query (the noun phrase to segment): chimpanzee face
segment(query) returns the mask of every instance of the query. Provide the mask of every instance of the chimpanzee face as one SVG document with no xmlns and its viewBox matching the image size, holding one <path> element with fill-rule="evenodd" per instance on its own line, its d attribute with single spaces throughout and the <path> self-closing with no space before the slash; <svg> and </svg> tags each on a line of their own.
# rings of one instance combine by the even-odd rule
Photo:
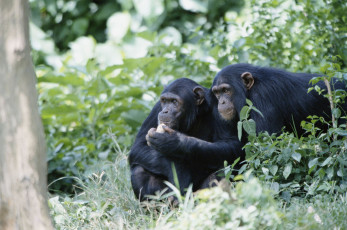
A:
<svg viewBox="0 0 347 230">
<path fill-rule="evenodd" d="M 173 129 L 177 129 L 179 127 L 177 127 L 184 113 L 183 109 L 184 107 L 183 101 L 178 95 L 168 92 L 161 94 L 160 101 L 162 110 L 161 111 L 158 115 L 158 124 L 162 124 L 163 123 L 167 126 Z"/>
<path fill-rule="evenodd" d="M 230 121 L 235 118 L 237 111 L 234 104 L 240 102 L 234 100 L 238 100 L 245 99 L 245 95 L 241 95 L 240 91 L 237 93 L 233 87 L 244 87 L 247 91 L 251 90 L 254 83 L 254 79 L 251 73 L 247 72 L 243 72 L 240 77 L 233 79 L 241 83 L 233 85 L 232 76 L 219 76 L 215 82 L 216 85 L 212 87 L 212 91 L 218 100 L 218 110 L 222 118 L 227 121 Z M 231 81 L 231 84 L 227 83 Z"/>
<path fill-rule="evenodd" d="M 226 83 L 222 83 L 212 88 L 212 91 L 218 100 L 218 109 L 219 113 L 223 119 L 227 121 L 231 121 L 235 116 L 236 112 L 233 100 L 233 91 L 230 85 Z"/>
</svg>

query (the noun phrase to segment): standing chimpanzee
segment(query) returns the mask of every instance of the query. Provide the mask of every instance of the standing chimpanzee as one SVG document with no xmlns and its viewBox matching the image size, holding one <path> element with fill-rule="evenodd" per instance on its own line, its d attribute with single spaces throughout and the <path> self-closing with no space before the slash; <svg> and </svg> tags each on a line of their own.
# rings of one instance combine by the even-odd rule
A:
<svg viewBox="0 0 347 230">
<path fill-rule="evenodd" d="M 131 178 L 132 186 L 136 196 L 143 200 L 146 195 L 152 195 L 157 191 L 161 190 L 167 187 L 162 181 L 168 181 L 174 185 L 174 177 L 172 169 L 172 163 L 176 170 L 180 188 L 182 195 L 191 182 L 193 185 L 193 191 L 208 186 L 208 183 L 215 177 L 213 173 L 222 168 L 225 161 L 232 163 L 238 158 L 244 159 L 244 154 L 241 143 L 238 141 L 236 133 L 232 133 L 231 130 L 236 130 L 233 123 L 227 124 L 220 118 L 216 106 L 217 102 L 214 96 L 210 94 L 208 89 L 202 87 L 195 82 L 186 78 L 182 78 L 173 82 L 165 88 L 161 95 L 160 100 L 154 107 L 148 117 L 143 123 L 130 152 L 129 159 L 131 170 Z M 164 132 L 160 132 L 154 128 L 160 124 L 164 124 Z"/>
<path fill-rule="evenodd" d="M 280 132 L 283 126 L 286 130 L 296 132 L 300 137 L 304 132 L 300 126 L 301 121 L 305 119 L 310 115 L 322 116 L 329 119 L 331 116 L 331 111 L 328 99 L 319 94 L 313 90 L 308 94 L 308 88 L 313 87 L 309 82 L 313 77 L 322 76 L 317 74 L 297 73 L 291 73 L 283 70 L 271 68 L 254 66 L 249 64 L 234 64 L 223 68 L 216 76 L 211 88 L 218 100 L 218 110 L 222 118 L 226 121 L 237 121 L 242 107 L 246 105 L 246 98 L 250 99 L 256 108 L 262 112 L 263 117 L 254 111 L 250 112 L 250 116 L 256 123 L 256 132 L 267 131 L 271 134 Z M 346 90 L 346 86 L 342 83 L 334 79 L 330 83 L 333 89 L 341 89 Z M 327 89 L 323 81 L 316 83 L 322 88 Z M 342 104 L 342 110 L 347 111 L 347 104 Z"/>
</svg>

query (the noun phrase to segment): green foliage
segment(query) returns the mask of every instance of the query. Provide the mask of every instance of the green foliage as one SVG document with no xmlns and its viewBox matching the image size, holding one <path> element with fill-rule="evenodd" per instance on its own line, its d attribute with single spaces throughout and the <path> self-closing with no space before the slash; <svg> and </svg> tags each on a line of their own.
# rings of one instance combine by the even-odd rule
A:
<svg viewBox="0 0 347 230">
<path fill-rule="evenodd" d="M 310 229 L 314 230 L 319 229 L 325 230 L 326 229 L 347 229 L 347 221 L 346 223 L 345 218 L 347 211 L 347 198 L 346 194 L 342 195 L 332 196 L 330 195 L 318 196 L 308 201 L 301 199 L 293 199 L 290 206 L 283 208 L 286 213 L 285 217 L 283 222 L 282 229 Z"/>
<path fill-rule="evenodd" d="M 31 13 L 32 20 L 35 24 L 47 32 L 52 36 L 56 45 L 60 48 L 67 48 L 68 43 L 76 39 L 77 37 L 91 34 L 99 41 L 103 41 L 106 39 L 106 35 L 104 31 L 106 27 L 106 20 L 116 11 L 121 11 L 121 5 L 116 1 L 109 1 L 101 0 L 103 1 L 81 0 L 77 1 L 69 0 L 61 0 L 57 1 L 53 0 L 32 0 L 30 3 L 32 14 Z"/>
<path fill-rule="evenodd" d="M 239 120 L 237 125 L 238 129 L 238 137 L 240 141 L 242 137 L 242 130 L 244 129 L 248 135 L 252 137 L 256 136 L 256 124 L 254 120 L 252 119 L 248 119 L 251 110 L 253 110 L 260 114 L 262 116 L 263 116 L 261 112 L 256 108 L 254 107 L 252 102 L 248 99 L 246 99 L 246 101 L 247 105 L 243 107 L 240 113 L 239 118 L 240 116 L 240 122 Z"/>
<path fill-rule="evenodd" d="M 32 21 L 50 35 L 59 49 L 67 50 L 70 42 L 81 36 L 91 35 L 99 42 L 105 42 L 107 37 L 105 32 L 109 17 L 117 12 L 128 13 L 134 23 L 130 29 L 134 32 L 139 32 L 144 31 L 143 27 L 147 28 L 151 31 L 161 30 L 172 27 L 179 31 L 186 39 L 197 26 L 201 26 L 207 30 L 212 29 L 216 22 L 220 20 L 227 11 L 232 10 L 239 10 L 243 5 L 244 1 L 229 0 L 217 3 L 210 0 L 118 0 L 110 1 L 102 0 L 98 1 L 86 0 L 72 1 L 74 0 L 61 0 L 57 1 L 47 0 L 32 0 L 30 3 L 32 14 Z M 125 25 L 124 18 L 121 18 L 119 26 Z"/>
<path fill-rule="evenodd" d="M 120 149 L 116 149 L 117 156 L 114 162 L 109 162 L 105 161 L 98 164 L 98 169 L 84 181 L 77 177 L 73 178 L 84 191 L 73 198 L 67 197 L 51 196 L 48 202 L 53 221 L 56 229 L 135 229 L 139 226 L 146 229 L 155 225 L 155 219 L 159 217 L 159 213 L 155 211 L 146 212 L 141 206 L 140 202 L 135 198 L 130 184 L 129 171 L 126 155 L 126 151 Z M 162 205 L 162 213 L 169 208 Z M 159 208 L 160 203 L 156 203 Z"/>
<path fill-rule="evenodd" d="M 272 66 L 294 71 L 307 72 L 318 72 L 323 60 L 327 57 L 339 55 L 343 62 L 343 67 L 345 67 L 347 62 L 347 51 L 345 31 L 347 30 L 346 16 L 347 6 L 346 2 L 335 0 L 331 1 L 327 0 L 311 1 L 313 0 L 302 0 L 298 1 L 290 0 L 265 0 L 257 1 L 251 0 L 246 2 L 246 6 L 239 16 L 231 12 L 225 15 L 225 20 L 211 33 L 205 34 L 201 31 L 199 37 L 204 45 L 208 49 L 211 56 L 218 61 L 218 67 L 223 67 L 231 63 L 241 63 L 245 62 L 265 66 Z"/>
<path fill-rule="evenodd" d="M 240 228 L 245 229 L 268 229 L 266 228 L 276 229 L 280 225 L 283 214 L 280 212 L 269 190 L 265 188 L 254 178 L 244 183 L 238 183 L 235 188 L 231 188 L 226 181 L 224 187 L 217 187 L 210 189 L 206 189 L 199 192 L 196 197 L 196 205 L 190 208 L 184 208 L 178 218 L 170 220 L 165 223 L 159 223 L 156 229 L 236 229 Z"/>
</svg>

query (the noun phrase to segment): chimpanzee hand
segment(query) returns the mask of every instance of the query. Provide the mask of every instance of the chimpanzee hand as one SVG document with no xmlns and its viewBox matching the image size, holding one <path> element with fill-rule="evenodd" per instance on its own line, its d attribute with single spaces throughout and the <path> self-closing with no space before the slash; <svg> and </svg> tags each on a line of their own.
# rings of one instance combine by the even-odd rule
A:
<svg viewBox="0 0 347 230">
<path fill-rule="evenodd" d="M 165 155 L 170 156 L 183 157 L 184 151 L 184 144 L 186 137 L 185 135 L 174 130 L 166 126 L 162 126 L 165 132 L 163 133 L 158 133 L 155 128 L 151 128 L 148 132 L 146 136 L 147 144 L 157 151 Z"/>
</svg>

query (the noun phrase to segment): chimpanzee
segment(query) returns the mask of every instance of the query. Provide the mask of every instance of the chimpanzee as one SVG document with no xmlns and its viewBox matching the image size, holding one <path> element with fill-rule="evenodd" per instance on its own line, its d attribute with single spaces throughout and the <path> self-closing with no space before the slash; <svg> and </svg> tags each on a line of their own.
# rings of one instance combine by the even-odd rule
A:
<svg viewBox="0 0 347 230">
<path fill-rule="evenodd" d="M 331 118 L 331 110 L 329 104 L 329 100 L 320 95 L 314 90 L 308 93 L 308 88 L 312 87 L 310 81 L 313 77 L 322 76 L 317 74 L 299 73 L 293 73 L 278 69 L 264 67 L 260 67 L 248 64 L 234 64 L 223 68 L 216 76 L 211 87 L 212 91 L 218 100 L 218 110 L 222 118 L 226 121 L 238 121 L 241 109 L 246 103 L 246 98 L 250 99 L 256 108 L 261 111 L 263 117 L 254 111 L 250 112 L 250 116 L 256 123 L 256 132 L 267 131 L 270 133 L 279 133 L 284 126 L 289 131 L 295 131 L 300 137 L 304 132 L 300 126 L 301 121 L 311 115 L 315 115 Z M 331 83 L 333 89 L 341 89 L 346 90 L 346 86 L 342 83 L 334 79 Z M 326 89 L 324 82 L 320 80 L 317 84 L 322 88 Z M 341 106 L 344 111 L 347 111 L 347 103 Z"/>
<path fill-rule="evenodd" d="M 237 134 L 230 131 L 235 129 L 235 124 L 229 123 L 225 123 L 219 116 L 217 109 L 217 101 L 209 90 L 186 78 L 181 78 L 173 82 L 164 89 L 160 97 L 160 101 L 156 104 L 147 118 L 142 125 L 130 152 L 129 159 L 131 170 L 131 180 L 133 189 L 136 196 L 143 200 L 146 195 L 152 195 L 157 191 L 164 189 L 166 186 L 163 182 L 168 181 L 174 185 L 173 164 L 177 174 L 180 190 L 183 195 L 186 189 L 192 182 L 193 186 L 193 191 L 206 187 L 211 180 L 216 177 L 214 173 L 223 167 L 225 160 L 229 163 L 233 163 L 235 159 L 240 157 L 241 161 L 245 158 L 241 143 L 237 140 Z M 155 129 L 159 124 L 163 124 L 164 133 Z"/>
</svg>

